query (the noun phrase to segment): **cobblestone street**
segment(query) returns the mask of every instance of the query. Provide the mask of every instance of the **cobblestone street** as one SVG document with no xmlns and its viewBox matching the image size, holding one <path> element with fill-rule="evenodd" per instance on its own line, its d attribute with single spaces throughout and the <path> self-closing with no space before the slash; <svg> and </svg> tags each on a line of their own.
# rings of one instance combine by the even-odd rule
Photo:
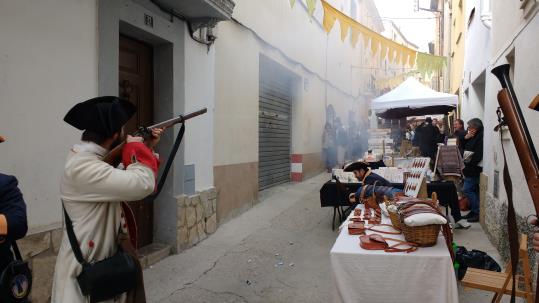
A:
<svg viewBox="0 0 539 303">
<path fill-rule="evenodd" d="M 250 210 L 220 227 L 217 232 L 196 246 L 180 254 L 169 257 L 144 272 L 147 292 L 150 302 L 333 302 L 334 290 L 330 265 L 329 252 L 338 234 L 331 230 L 332 209 L 320 208 L 318 191 L 329 175 L 323 174 L 296 185 L 283 185 L 261 193 L 261 202 Z M 468 247 L 486 251 L 494 257 L 499 258 L 478 224 L 474 224 L 471 229 L 464 231 L 457 231 L 456 238 L 459 243 Z M 491 297 L 489 293 L 459 289 L 461 294 L 460 302 L 489 302 Z"/>
</svg>

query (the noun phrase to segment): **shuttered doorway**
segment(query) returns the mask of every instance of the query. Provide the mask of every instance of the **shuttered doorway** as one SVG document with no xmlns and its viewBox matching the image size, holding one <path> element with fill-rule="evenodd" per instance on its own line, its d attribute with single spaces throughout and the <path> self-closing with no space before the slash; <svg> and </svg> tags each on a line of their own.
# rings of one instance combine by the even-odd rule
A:
<svg viewBox="0 0 539 303">
<path fill-rule="evenodd" d="M 289 77 L 278 77 L 271 79 L 265 79 L 261 74 L 261 79 L 259 93 L 259 190 L 290 181 L 290 156 L 291 134 L 291 100 L 292 100 Z"/>
</svg>

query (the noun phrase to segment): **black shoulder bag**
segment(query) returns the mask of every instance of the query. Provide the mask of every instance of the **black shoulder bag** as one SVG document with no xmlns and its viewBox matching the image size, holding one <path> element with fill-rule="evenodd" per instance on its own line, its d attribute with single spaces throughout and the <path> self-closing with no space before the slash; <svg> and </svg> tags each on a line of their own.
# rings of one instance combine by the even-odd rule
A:
<svg viewBox="0 0 539 303">
<path fill-rule="evenodd" d="M 14 240 L 11 245 L 15 256 L 15 260 L 9 263 L 6 267 L 0 274 L 0 302 L 13 303 L 24 303 L 28 302 L 28 296 L 29 296 L 32 284 L 32 275 L 27 262 L 23 260 L 17 245 Z"/>
<path fill-rule="evenodd" d="M 83 295 L 89 296 L 91 302 L 99 302 L 109 300 L 136 287 L 137 283 L 138 270 L 135 260 L 119 246 L 117 252 L 112 256 L 99 261 L 88 263 L 83 257 L 73 229 L 72 222 L 64 207 L 64 212 L 66 223 L 66 229 L 70 244 L 76 259 L 82 266 L 82 272 L 77 276 L 77 280 Z"/>
</svg>

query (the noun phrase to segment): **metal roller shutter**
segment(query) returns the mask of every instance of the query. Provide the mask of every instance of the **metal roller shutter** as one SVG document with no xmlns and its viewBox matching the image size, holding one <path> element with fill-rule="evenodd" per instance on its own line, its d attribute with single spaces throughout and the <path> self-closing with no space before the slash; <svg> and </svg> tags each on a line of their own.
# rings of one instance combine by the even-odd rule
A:
<svg viewBox="0 0 539 303">
<path fill-rule="evenodd" d="M 290 155 L 291 133 L 290 129 L 291 117 L 291 96 L 289 82 L 283 80 L 279 81 L 275 79 L 269 80 L 262 79 L 260 83 L 259 98 L 259 189 L 261 190 L 272 186 L 290 181 Z"/>
</svg>

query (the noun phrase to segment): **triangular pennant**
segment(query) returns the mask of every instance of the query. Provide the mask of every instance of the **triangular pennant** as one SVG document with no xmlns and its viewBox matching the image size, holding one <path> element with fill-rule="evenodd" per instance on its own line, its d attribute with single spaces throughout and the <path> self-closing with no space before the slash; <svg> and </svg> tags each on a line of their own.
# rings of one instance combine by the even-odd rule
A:
<svg viewBox="0 0 539 303">
<path fill-rule="evenodd" d="M 350 27 L 350 24 L 343 18 L 339 18 L 340 25 L 341 31 L 341 40 L 343 41 L 345 40 L 347 35 L 348 35 L 348 31 Z"/>
<path fill-rule="evenodd" d="M 379 40 L 376 36 L 373 36 L 371 39 L 371 55 L 374 57 L 376 55 L 379 48 L 380 41 Z"/>
<path fill-rule="evenodd" d="M 322 1 L 322 4 L 324 12 L 323 26 L 326 33 L 329 33 L 333 27 L 337 18 L 334 12 L 329 5 L 324 1 Z"/>
<path fill-rule="evenodd" d="M 307 7 L 308 11 L 308 15 L 311 17 L 313 16 L 316 6 L 316 0 L 306 0 Z"/>
<path fill-rule="evenodd" d="M 292 7 L 293 9 L 295 2 L 295 0 L 290 0 L 291 9 Z"/>
</svg>

